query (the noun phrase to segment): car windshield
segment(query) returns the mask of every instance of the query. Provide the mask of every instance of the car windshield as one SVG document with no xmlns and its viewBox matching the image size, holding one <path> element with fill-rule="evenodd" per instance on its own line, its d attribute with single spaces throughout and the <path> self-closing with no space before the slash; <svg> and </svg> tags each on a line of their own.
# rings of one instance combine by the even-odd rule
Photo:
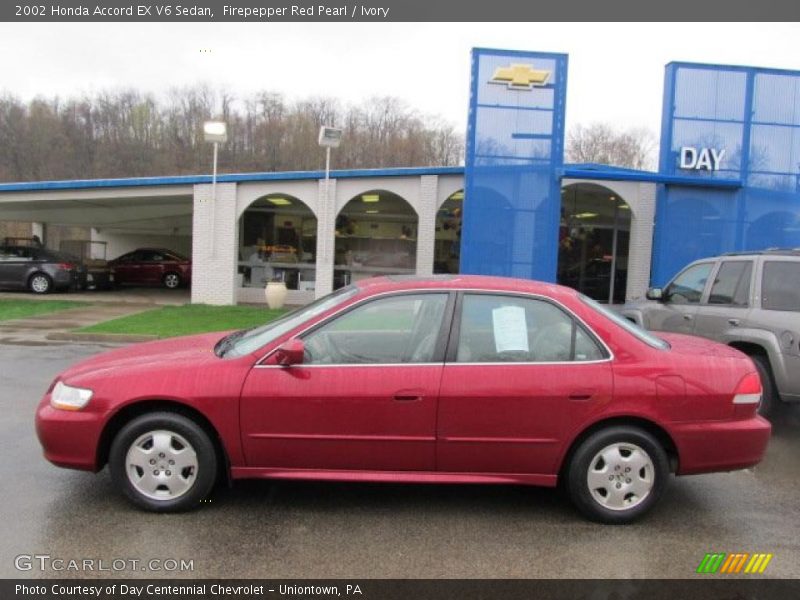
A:
<svg viewBox="0 0 800 600">
<path fill-rule="evenodd" d="M 666 350 L 670 348 L 669 343 L 648 331 L 643 329 L 634 323 L 607 307 L 588 297 L 581 294 L 580 299 L 596 311 L 600 313 L 639 339 L 652 347 L 659 349 Z"/>
<path fill-rule="evenodd" d="M 260 327 L 248 330 L 241 330 L 227 336 L 218 342 L 215 348 L 215 353 L 221 357 L 238 357 L 255 351 L 295 328 L 304 322 L 343 303 L 357 294 L 358 288 L 351 285 L 321 298 L 310 304 L 288 313 L 280 318 Z"/>
</svg>

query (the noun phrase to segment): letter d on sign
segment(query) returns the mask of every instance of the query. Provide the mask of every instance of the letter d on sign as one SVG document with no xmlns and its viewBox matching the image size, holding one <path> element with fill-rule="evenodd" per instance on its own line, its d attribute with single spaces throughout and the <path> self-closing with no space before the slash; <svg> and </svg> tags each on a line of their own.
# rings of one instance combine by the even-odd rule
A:
<svg viewBox="0 0 800 600">
<path fill-rule="evenodd" d="M 682 147 L 680 153 L 680 169 L 694 169 L 697 163 L 697 150 L 692 147 Z"/>
</svg>

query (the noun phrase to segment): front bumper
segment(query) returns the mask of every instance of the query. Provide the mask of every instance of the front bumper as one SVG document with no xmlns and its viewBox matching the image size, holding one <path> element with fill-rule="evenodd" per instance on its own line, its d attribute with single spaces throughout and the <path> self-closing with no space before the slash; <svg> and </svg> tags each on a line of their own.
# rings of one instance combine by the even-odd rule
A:
<svg viewBox="0 0 800 600">
<path fill-rule="evenodd" d="M 102 414 L 85 410 L 71 411 L 55 409 L 50 404 L 49 393 L 38 407 L 35 420 L 36 433 L 44 451 L 45 458 L 57 466 L 92 471 L 97 470 L 97 448 L 104 421 Z"/>
<path fill-rule="evenodd" d="M 756 465 L 763 459 L 771 433 L 771 424 L 759 415 L 748 419 L 729 421 L 707 422 L 675 425 L 671 432 L 678 449 L 679 459 L 678 475 L 723 471 L 730 471 L 747 468 Z"/>
</svg>

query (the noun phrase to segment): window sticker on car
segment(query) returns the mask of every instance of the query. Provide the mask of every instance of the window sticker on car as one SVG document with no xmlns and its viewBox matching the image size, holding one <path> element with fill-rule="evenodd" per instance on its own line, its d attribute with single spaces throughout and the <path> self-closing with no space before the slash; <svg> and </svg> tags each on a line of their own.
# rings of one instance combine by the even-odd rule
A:
<svg viewBox="0 0 800 600">
<path fill-rule="evenodd" d="M 492 310 L 493 330 L 495 345 L 497 353 L 513 351 L 524 352 L 529 352 L 525 308 L 518 306 L 505 306 Z"/>
</svg>

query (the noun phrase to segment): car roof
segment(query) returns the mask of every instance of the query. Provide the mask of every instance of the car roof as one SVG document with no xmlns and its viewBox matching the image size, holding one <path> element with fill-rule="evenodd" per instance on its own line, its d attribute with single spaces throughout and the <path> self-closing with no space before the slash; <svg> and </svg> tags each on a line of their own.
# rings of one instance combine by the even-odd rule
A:
<svg viewBox="0 0 800 600">
<path fill-rule="evenodd" d="M 494 276 L 470 275 L 454 274 L 456 275 L 435 275 L 429 276 L 399 275 L 382 276 L 365 279 L 355 282 L 355 286 L 361 290 L 371 294 L 395 291 L 410 291 L 432 289 L 444 289 L 509 292 L 518 292 L 548 296 L 574 296 L 578 294 L 574 289 L 560 285 L 533 280 Z"/>
<path fill-rule="evenodd" d="M 759 255 L 788 256 L 800 256 L 800 248 L 770 248 L 765 250 L 743 251 L 731 252 L 722 254 L 723 257 L 738 256 L 755 256 Z"/>
</svg>

